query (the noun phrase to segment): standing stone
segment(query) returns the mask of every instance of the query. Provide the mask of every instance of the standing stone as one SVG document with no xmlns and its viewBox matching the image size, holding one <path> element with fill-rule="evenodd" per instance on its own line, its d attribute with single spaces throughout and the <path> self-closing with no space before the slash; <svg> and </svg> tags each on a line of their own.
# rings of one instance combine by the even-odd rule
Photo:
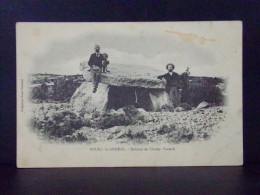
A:
<svg viewBox="0 0 260 195">
<path fill-rule="evenodd" d="M 98 89 L 96 93 L 93 93 L 93 86 L 92 82 L 85 82 L 81 84 L 81 85 L 75 92 L 72 97 L 70 101 L 75 111 L 76 111 L 83 114 L 90 113 L 94 113 L 92 112 L 98 111 L 100 112 L 106 109 L 106 105 L 108 98 L 108 96 L 109 86 L 105 84 L 100 83 Z"/>
</svg>

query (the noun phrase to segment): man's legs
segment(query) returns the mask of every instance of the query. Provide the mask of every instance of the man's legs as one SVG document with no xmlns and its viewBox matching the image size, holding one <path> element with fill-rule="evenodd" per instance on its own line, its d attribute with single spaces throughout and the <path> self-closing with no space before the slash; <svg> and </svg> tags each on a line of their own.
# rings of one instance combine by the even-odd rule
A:
<svg viewBox="0 0 260 195">
<path fill-rule="evenodd" d="M 174 107 L 177 107 L 180 103 L 180 98 L 179 91 L 177 87 L 171 87 L 169 93 L 169 97 L 170 101 Z"/>
<path fill-rule="evenodd" d="M 105 73 L 106 71 L 106 67 L 104 66 L 102 66 L 102 72 Z"/>
<path fill-rule="evenodd" d="M 100 83 L 101 75 L 101 70 L 97 71 L 92 71 L 92 75 L 93 89 L 93 93 L 95 93 L 98 87 L 99 81 Z"/>
<path fill-rule="evenodd" d="M 107 65 L 105 68 L 105 72 L 111 72 L 107 69 Z"/>
<path fill-rule="evenodd" d="M 87 71 L 92 71 L 93 66 L 92 65 L 88 65 L 90 66 L 90 69 Z"/>
<path fill-rule="evenodd" d="M 94 93 L 94 88 L 96 87 L 94 87 L 96 84 L 96 73 L 92 70 L 91 74 L 92 78 L 93 90 Z"/>
</svg>

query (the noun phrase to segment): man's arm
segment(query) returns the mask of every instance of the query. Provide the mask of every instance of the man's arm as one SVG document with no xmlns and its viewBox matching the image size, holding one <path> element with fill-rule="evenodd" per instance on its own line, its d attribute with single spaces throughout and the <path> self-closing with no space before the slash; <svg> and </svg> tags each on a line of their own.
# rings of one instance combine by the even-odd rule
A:
<svg viewBox="0 0 260 195">
<path fill-rule="evenodd" d="M 89 67 L 90 66 L 93 66 L 93 58 L 92 53 L 88 62 Z"/>
<path fill-rule="evenodd" d="M 165 78 L 166 74 L 162 75 L 161 75 L 156 78 L 161 80 L 164 78 Z"/>
</svg>

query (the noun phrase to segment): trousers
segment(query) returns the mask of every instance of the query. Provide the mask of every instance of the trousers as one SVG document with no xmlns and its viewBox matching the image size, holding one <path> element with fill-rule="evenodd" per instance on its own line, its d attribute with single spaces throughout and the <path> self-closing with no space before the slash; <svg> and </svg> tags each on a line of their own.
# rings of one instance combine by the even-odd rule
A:
<svg viewBox="0 0 260 195">
<path fill-rule="evenodd" d="M 175 107 L 176 107 L 180 104 L 181 100 L 180 102 L 181 98 L 181 93 L 179 91 L 178 87 L 170 87 L 169 90 L 168 96 L 171 104 Z"/>
<path fill-rule="evenodd" d="M 101 79 L 101 69 L 95 70 L 92 69 L 92 78 L 93 88 L 93 92 L 96 92 L 97 89 L 100 81 Z"/>
</svg>

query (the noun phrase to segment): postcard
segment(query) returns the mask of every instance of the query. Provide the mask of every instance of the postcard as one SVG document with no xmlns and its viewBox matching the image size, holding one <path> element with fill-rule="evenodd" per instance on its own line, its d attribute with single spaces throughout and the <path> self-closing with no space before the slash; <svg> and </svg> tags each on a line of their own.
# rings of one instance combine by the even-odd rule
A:
<svg viewBox="0 0 260 195">
<path fill-rule="evenodd" d="M 243 164 L 243 129 L 242 106 L 242 21 L 199 21 L 197 22 L 108 22 L 90 23 L 20 22 L 16 24 L 17 64 L 17 168 L 69 167 L 140 167 L 185 166 L 231 166 Z"/>
</svg>

